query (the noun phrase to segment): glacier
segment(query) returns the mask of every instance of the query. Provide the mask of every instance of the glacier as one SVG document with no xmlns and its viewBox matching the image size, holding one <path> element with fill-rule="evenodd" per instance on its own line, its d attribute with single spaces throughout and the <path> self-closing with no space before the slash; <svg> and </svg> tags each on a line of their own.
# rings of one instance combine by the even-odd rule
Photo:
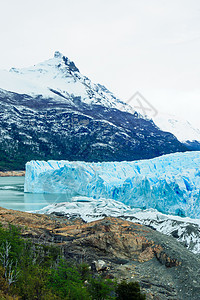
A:
<svg viewBox="0 0 200 300">
<path fill-rule="evenodd" d="M 150 209 L 142 210 L 138 208 L 132 208 L 120 202 L 110 199 L 95 199 L 87 197 L 78 196 L 72 198 L 70 202 L 62 202 L 51 204 L 39 210 L 31 211 L 32 213 L 43 214 L 53 214 L 70 219 L 80 218 L 84 220 L 84 222 L 90 222 L 102 219 L 105 217 L 118 217 L 128 221 L 145 225 L 150 227 L 164 234 L 171 236 L 180 242 L 190 251 L 196 254 L 200 254 L 200 219 L 192 219 L 190 218 L 163 214 L 154 209 Z"/>
<path fill-rule="evenodd" d="M 183 217 L 200 218 L 200 151 L 193 152 L 177 153 L 165 155 L 153 159 L 127 162 L 114 162 L 88 163 L 81 161 L 31 161 L 26 164 L 26 170 L 24 191 L 31 193 L 64 193 L 71 197 L 79 196 L 88 197 L 95 199 L 103 198 L 116 200 L 132 207 L 144 209 L 153 208 L 163 213 L 177 215 Z"/>
</svg>

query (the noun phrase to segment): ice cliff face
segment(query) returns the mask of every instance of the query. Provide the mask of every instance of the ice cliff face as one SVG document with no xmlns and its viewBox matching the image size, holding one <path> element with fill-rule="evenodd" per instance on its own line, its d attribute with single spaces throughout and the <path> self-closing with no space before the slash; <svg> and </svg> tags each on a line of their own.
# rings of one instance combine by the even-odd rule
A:
<svg viewBox="0 0 200 300">
<path fill-rule="evenodd" d="M 184 153 L 177 153 L 148 160 L 129 162 L 114 162 L 92 163 L 61 161 L 32 161 L 26 164 L 25 192 L 44 193 L 65 193 L 72 197 L 77 195 L 90 197 L 98 199 L 100 198 L 113 199 L 135 207 L 144 208 L 154 208 L 163 213 L 169 213 L 181 216 L 187 216 L 193 218 L 200 218 L 200 152 L 188 152 Z"/>
</svg>

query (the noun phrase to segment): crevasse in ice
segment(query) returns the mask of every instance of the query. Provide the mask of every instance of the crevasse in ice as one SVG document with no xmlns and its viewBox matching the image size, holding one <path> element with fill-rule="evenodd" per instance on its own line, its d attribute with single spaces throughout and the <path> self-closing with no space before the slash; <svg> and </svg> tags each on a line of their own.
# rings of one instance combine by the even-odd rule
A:
<svg viewBox="0 0 200 300">
<path fill-rule="evenodd" d="M 128 162 L 113 162 L 93 163 L 61 161 L 31 161 L 26 164 L 25 192 L 36 193 L 65 193 L 72 197 L 75 196 L 84 196 L 96 199 L 104 198 L 117 200 L 133 207 L 144 208 L 155 208 L 161 212 L 196 218 L 200 218 L 200 151 L 192 152 L 178 153 L 166 155 L 152 159 Z"/>
</svg>

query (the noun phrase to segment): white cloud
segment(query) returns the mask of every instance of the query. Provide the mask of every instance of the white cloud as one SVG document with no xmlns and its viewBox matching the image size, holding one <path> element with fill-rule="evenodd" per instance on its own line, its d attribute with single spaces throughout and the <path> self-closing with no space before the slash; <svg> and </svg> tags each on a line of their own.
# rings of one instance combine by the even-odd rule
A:
<svg viewBox="0 0 200 300">
<path fill-rule="evenodd" d="M 196 126 L 200 127 L 199 117 L 197 112 L 200 111 L 199 90 L 200 66 L 200 2 L 196 0 L 143 0 L 139 1 L 135 0 L 95 0 L 76 0 L 72 1 L 66 0 L 33 0 L 8 0 L 0 3 L 1 14 L 0 23 L 1 33 L 0 68 L 20 67 L 30 65 L 49 58 L 55 50 L 59 50 L 76 62 L 81 72 L 95 81 L 105 85 L 124 100 L 128 98 L 138 90 L 144 93 L 149 100 L 157 103 L 160 109 L 168 110 L 172 103 L 177 112 L 189 117 Z"/>
</svg>

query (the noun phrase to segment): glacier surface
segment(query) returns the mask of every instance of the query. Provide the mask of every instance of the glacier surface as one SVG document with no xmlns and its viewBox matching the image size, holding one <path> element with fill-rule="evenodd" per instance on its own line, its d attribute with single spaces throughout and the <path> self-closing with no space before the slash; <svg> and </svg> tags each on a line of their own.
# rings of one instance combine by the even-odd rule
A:
<svg viewBox="0 0 200 300">
<path fill-rule="evenodd" d="M 196 254 L 200 254 L 200 219 L 183 218 L 178 216 L 169 215 L 163 214 L 154 209 L 150 209 L 142 210 L 138 208 L 132 208 L 120 202 L 110 199 L 95 199 L 87 197 L 78 196 L 72 198 L 70 202 L 55 203 L 47 206 L 39 210 L 31 212 L 42 214 L 55 214 L 60 216 L 64 216 L 70 219 L 78 218 L 82 218 L 85 222 L 89 222 L 99 220 L 105 217 L 119 217 L 126 220 L 148 226 L 162 233 L 176 238 L 179 242 L 183 243 L 186 248 Z"/>
<path fill-rule="evenodd" d="M 152 159 L 129 162 L 113 162 L 93 163 L 61 161 L 31 161 L 26 164 L 26 171 L 24 191 L 32 193 L 66 193 L 69 197 L 80 196 L 91 197 L 95 199 L 103 198 L 116 200 L 132 207 L 137 207 L 143 209 L 147 209 L 152 208 L 164 213 L 195 218 L 200 218 L 200 152 L 192 152 L 178 153 L 166 155 Z"/>
</svg>

